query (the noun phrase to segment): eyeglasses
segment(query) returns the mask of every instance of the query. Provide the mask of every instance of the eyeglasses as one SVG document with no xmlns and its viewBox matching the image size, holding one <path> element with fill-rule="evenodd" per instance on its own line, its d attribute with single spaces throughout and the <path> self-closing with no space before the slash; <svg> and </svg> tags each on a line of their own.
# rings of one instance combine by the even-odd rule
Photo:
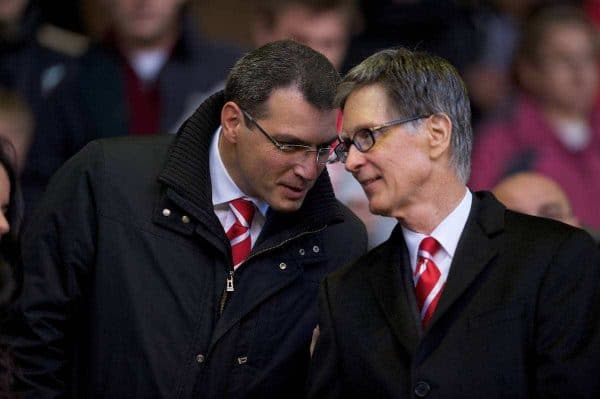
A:
<svg viewBox="0 0 600 399">
<path fill-rule="evenodd" d="M 327 163 L 335 160 L 335 155 L 331 146 L 318 147 L 316 149 L 310 146 L 301 144 L 293 144 L 281 143 L 276 140 L 263 128 L 258 123 L 249 113 L 244 110 L 241 110 L 247 119 L 251 121 L 268 140 L 279 150 L 283 153 L 291 155 L 294 154 L 303 154 L 306 156 L 312 153 L 316 153 L 316 162 L 319 167 L 323 166 Z"/>
<path fill-rule="evenodd" d="M 394 120 L 375 127 L 361 129 L 354 133 L 352 139 L 338 137 L 338 144 L 335 146 L 334 151 L 337 158 L 340 162 L 345 163 L 347 159 L 351 145 L 355 146 L 357 150 L 364 153 L 370 150 L 374 145 L 376 141 L 376 133 L 381 133 L 386 129 L 390 127 L 400 125 L 417 120 L 429 117 L 429 115 L 422 115 L 420 116 L 415 116 L 407 118 Z"/>
</svg>

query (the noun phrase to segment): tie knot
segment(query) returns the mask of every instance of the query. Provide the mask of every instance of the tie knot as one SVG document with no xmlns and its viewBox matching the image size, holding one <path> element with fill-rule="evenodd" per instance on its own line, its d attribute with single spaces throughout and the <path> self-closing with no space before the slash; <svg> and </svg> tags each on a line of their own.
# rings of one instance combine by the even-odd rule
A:
<svg viewBox="0 0 600 399">
<path fill-rule="evenodd" d="M 433 258 L 440 248 L 440 244 L 439 243 L 435 238 L 429 236 L 424 238 L 421 242 L 419 246 L 419 252 L 425 252 L 429 254 L 429 256 L 424 256 L 428 258 Z"/>
<path fill-rule="evenodd" d="M 231 201 L 229 205 L 232 211 L 235 215 L 239 223 L 247 227 L 251 225 L 255 210 L 254 204 L 250 201 L 246 200 L 242 198 L 238 198 Z"/>
</svg>

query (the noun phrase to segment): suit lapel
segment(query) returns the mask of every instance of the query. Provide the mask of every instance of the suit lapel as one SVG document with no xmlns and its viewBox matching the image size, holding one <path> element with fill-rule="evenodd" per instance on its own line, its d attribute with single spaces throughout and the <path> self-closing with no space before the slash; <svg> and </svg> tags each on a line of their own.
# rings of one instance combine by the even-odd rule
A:
<svg viewBox="0 0 600 399">
<path fill-rule="evenodd" d="M 455 252 L 447 282 L 430 324 L 430 329 L 441 318 L 465 291 L 496 255 L 498 251 L 497 240 L 498 233 L 503 229 L 505 208 L 490 194 L 485 192 L 473 194 L 473 203 L 471 211 Z"/>
<path fill-rule="evenodd" d="M 414 353 L 419 340 L 419 333 L 412 317 L 414 312 L 408 299 L 408 293 L 404 289 L 402 270 L 407 266 L 406 262 L 408 258 L 407 251 L 400 226 L 398 225 L 387 242 L 376 250 L 371 258 L 373 266 L 369 275 L 370 282 L 374 293 L 396 337 L 409 353 Z"/>
</svg>

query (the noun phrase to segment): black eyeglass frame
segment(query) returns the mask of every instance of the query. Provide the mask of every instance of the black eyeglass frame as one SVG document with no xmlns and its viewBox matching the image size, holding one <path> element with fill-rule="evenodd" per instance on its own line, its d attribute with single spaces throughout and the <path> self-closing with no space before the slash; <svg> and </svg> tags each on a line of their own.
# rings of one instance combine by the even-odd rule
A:
<svg viewBox="0 0 600 399">
<path fill-rule="evenodd" d="M 318 148 L 313 148 L 310 146 L 302 144 L 284 144 L 279 142 L 275 139 L 245 110 L 241 109 L 241 110 L 245 117 L 253 123 L 258 129 L 277 149 L 286 154 L 291 154 L 298 153 L 303 150 L 306 153 L 316 153 L 316 162 L 317 166 L 321 167 L 332 161 L 331 157 L 335 150 L 330 146 Z"/>
<path fill-rule="evenodd" d="M 419 115 L 390 121 L 374 127 L 360 129 L 355 133 L 351 139 L 343 139 L 338 135 L 338 144 L 335 146 L 334 151 L 337 161 L 344 163 L 346 162 L 351 145 L 354 145 L 357 150 L 363 153 L 367 152 L 376 144 L 376 138 L 375 134 L 379 133 L 388 128 L 427 118 L 432 115 Z M 359 140 L 357 142 L 357 135 Z"/>
</svg>

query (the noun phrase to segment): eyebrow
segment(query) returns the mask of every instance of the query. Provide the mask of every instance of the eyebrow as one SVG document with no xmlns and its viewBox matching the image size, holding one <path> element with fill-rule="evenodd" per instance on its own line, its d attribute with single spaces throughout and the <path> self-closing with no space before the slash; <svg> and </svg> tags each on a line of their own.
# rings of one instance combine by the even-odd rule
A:
<svg viewBox="0 0 600 399">
<path fill-rule="evenodd" d="M 365 130 L 370 130 L 375 127 L 379 127 L 385 123 L 362 123 L 364 124 L 360 124 L 353 129 L 352 134 L 351 134 L 346 130 L 342 130 L 341 134 L 339 135 L 343 137 L 344 133 L 349 138 L 354 136 L 358 131 Z"/>
</svg>

